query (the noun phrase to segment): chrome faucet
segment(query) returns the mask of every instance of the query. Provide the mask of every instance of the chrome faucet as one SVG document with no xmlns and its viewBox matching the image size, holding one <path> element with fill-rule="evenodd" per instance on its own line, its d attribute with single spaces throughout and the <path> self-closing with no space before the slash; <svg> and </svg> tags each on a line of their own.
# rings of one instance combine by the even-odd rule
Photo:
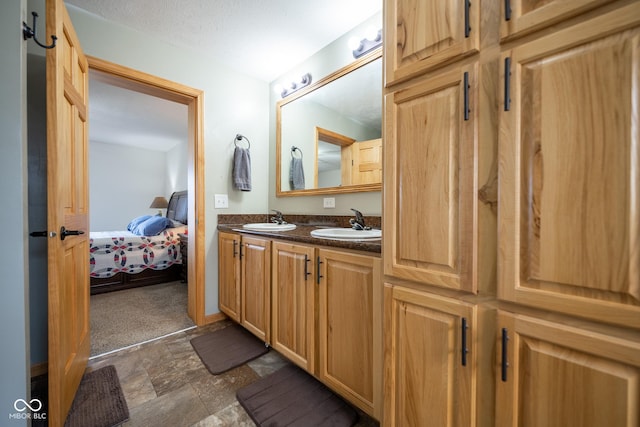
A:
<svg viewBox="0 0 640 427">
<path fill-rule="evenodd" d="M 285 224 L 288 223 L 284 220 L 282 212 L 281 212 L 277 210 L 273 210 L 271 211 L 276 213 L 276 215 L 271 217 L 270 219 L 272 223 L 275 223 L 281 225 L 281 224 Z"/>
<path fill-rule="evenodd" d="M 355 214 L 355 218 L 350 219 L 349 222 L 354 230 L 369 230 L 372 228 L 370 227 L 365 225 L 364 217 L 361 212 L 355 209 L 351 208 L 351 209 Z"/>
</svg>

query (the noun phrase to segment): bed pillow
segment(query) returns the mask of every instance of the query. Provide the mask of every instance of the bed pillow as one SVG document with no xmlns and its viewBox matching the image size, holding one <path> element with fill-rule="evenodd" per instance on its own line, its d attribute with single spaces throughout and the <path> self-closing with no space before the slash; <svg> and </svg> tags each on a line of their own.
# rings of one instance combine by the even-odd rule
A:
<svg viewBox="0 0 640 427">
<path fill-rule="evenodd" d="M 171 228 L 183 227 L 187 224 L 183 224 L 182 222 L 172 219 L 168 218 L 168 227 Z"/>
<path fill-rule="evenodd" d="M 151 215 L 144 215 L 138 217 L 134 219 L 128 224 L 127 229 L 129 231 L 133 232 L 134 229 L 140 224 L 150 218 L 151 218 Z"/>
<path fill-rule="evenodd" d="M 149 218 L 141 223 L 133 230 L 131 230 L 133 234 L 144 236 L 153 236 L 157 235 L 161 232 L 166 229 L 169 224 L 167 218 L 159 216 L 154 216 Z"/>
</svg>

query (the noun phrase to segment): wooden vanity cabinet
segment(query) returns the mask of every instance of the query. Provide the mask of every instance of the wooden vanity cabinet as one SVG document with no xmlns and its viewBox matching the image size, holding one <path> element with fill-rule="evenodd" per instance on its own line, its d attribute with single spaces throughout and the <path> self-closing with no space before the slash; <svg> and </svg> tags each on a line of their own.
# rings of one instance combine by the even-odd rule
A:
<svg viewBox="0 0 640 427">
<path fill-rule="evenodd" d="M 272 347 L 293 362 L 310 373 L 315 374 L 316 330 L 316 268 L 315 247 L 281 241 L 273 241 L 272 246 L 272 274 L 271 287 L 272 309 L 271 343 Z"/>
<path fill-rule="evenodd" d="M 266 343 L 270 345 L 271 303 L 270 299 L 271 285 L 271 240 L 242 235 L 240 252 L 241 264 L 241 309 L 240 324 Z"/>
<path fill-rule="evenodd" d="M 318 293 L 318 341 L 319 353 L 318 378 L 365 412 L 377 419 L 381 419 L 382 395 L 382 295 L 380 258 L 351 252 L 321 248 L 317 252 L 317 261 L 319 265 L 317 273 Z"/>
<path fill-rule="evenodd" d="M 218 238 L 218 287 L 218 302 L 220 310 L 236 322 L 240 322 L 241 304 L 241 282 L 240 245 L 241 238 L 240 234 L 220 232 Z"/>
</svg>

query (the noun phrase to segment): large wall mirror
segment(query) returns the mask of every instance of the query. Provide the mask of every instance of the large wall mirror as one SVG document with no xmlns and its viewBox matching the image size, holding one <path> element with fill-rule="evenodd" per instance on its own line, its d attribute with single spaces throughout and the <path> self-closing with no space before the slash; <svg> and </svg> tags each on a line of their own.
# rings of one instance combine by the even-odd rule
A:
<svg viewBox="0 0 640 427">
<path fill-rule="evenodd" d="M 300 91 L 278 102 L 276 106 L 276 193 L 277 197 L 371 191 L 380 191 L 382 175 L 382 140 L 381 136 L 382 120 L 382 76 L 381 49 L 372 53 Z"/>
</svg>

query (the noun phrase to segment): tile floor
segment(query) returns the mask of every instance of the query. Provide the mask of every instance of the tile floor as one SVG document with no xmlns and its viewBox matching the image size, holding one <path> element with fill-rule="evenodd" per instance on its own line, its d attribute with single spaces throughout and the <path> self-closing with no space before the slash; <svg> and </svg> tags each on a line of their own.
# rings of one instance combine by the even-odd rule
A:
<svg viewBox="0 0 640 427">
<path fill-rule="evenodd" d="M 130 420 L 124 423 L 124 427 L 143 426 L 199 427 L 218 426 L 255 426 L 235 397 L 236 390 L 273 372 L 289 362 L 272 349 L 262 357 L 220 375 L 213 376 L 202 363 L 190 344 L 190 340 L 196 336 L 228 326 L 230 321 L 221 321 L 201 328 L 197 328 L 155 341 L 90 360 L 88 370 L 94 370 L 107 365 L 115 365 L 130 412 Z M 360 418 L 356 426 L 367 427 L 380 425 L 374 420 L 358 410 Z"/>
</svg>

